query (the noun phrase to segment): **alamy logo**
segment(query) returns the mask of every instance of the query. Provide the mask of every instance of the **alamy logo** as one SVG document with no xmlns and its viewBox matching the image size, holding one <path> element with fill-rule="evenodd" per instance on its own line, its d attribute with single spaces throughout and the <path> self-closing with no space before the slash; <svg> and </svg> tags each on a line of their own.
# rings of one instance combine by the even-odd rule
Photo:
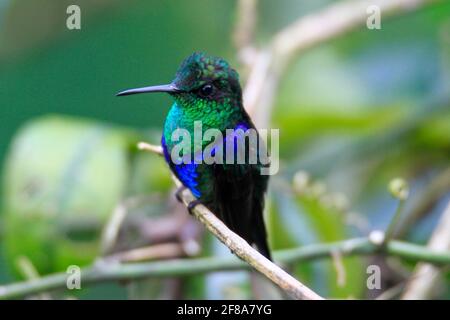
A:
<svg viewBox="0 0 450 320">
<path fill-rule="evenodd" d="M 366 21 L 366 25 L 368 29 L 372 30 L 377 29 L 381 29 L 381 10 L 379 6 L 375 5 L 367 6 L 366 13 L 369 15 Z"/>
<path fill-rule="evenodd" d="M 68 275 L 66 281 L 66 285 L 67 289 L 72 290 L 76 289 L 79 290 L 81 289 L 81 270 L 79 266 L 75 265 L 71 265 L 67 268 L 66 272 Z"/>
<path fill-rule="evenodd" d="M 366 270 L 366 273 L 370 276 L 368 276 L 366 284 L 368 289 L 370 290 L 377 289 L 381 289 L 381 270 L 379 266 L 375 265 L 369 265 Z"/>
<path fill-rule="evenodd" d="M 77 5 L 71 5 L 67 7 L 66 12 L 69 15 L 66 20 L 66 25 L 69 30 L 80 30 L 81 28 L 81 10 L 79 6 Z"/>
<path fill-rule="evenodd" d="M 206 164 L 210 165 L 215 164 L 261 164 L 261 175 L 273 175 L 277 173 L 279 169 L 279 129 L 270 129 L 270 153 L 268 153 L 264 140 L 268 140 L 268 129 L 259 129 L 259 135 L 256 129 L 239 126 L 234 129 L 225 129 L 225 137 L 220 130 L 213 128 L 209 128 L 203 134 L 202 121 L 194 121 L 194 135 L 193 140 L 189 130 L 180 128 L 173 131 L 171 137 L 171 141 L 175 143 L 170 153 L 171 161 L 175 164 Z"/>
</svg>

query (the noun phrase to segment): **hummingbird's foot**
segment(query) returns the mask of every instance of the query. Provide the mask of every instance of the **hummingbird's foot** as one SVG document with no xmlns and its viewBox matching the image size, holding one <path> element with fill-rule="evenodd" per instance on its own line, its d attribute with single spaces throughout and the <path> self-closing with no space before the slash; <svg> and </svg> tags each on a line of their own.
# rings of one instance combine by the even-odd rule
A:
<svg viewBox="0 0 450 320">
<path fill-rule="evenodd" d="M 182 196 L 183 191 L 187 188 L 185 186 L 181 186 L 176 190 L 175 195 L 176 199 L 181 203 L 183 203 Z"/>
<path fill-rule="evenodd" d="M 188 212 L 192 215 L 193 215 L 193 212 L 194 208 L 198 205 L 202 203 L 197 199 L 192 201 L 187 205 Z"/>
</svg>

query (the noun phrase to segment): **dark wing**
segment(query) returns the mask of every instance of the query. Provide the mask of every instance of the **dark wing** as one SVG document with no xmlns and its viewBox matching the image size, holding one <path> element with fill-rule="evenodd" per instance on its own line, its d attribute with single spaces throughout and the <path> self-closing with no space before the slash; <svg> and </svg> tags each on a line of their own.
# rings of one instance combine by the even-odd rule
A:
<svg viewBox="0 0 450 320">
<path fill-rule="evenodd" d="M 264 195 L 267 188 L 268 176 L 260 175 L 258 168 L 255 166 L 243 169 L 236 166 L 230 166 L 214 165 L 214 172 L 215 179 L 214 190 L 214 195 L 215 201 L 211 204 L 211 208 L 228 227 L 251 244 L 255 244 L 258 250 L 267 258 L 271 259 L 270 252 L 267 242 L 267 234 L 263 219 L 264 201 Z"/>
</svg>

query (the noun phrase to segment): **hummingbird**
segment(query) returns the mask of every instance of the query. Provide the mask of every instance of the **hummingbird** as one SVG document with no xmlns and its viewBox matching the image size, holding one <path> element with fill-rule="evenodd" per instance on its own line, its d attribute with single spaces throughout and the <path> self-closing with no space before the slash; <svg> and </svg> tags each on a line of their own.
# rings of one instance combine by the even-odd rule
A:
<svg viewBox="0 0 450 320">
<path fill-rule="evenodd" d="M 197 161 L 188 163 L 173 161 L 171 155 L 177 142 L 172 140 L 172 132 L 181 128 L 194 135 L 194 122 L 200 121 L 203 129 L 218 129 L 225 138 L 227 129 L 257 130 L 243 106 L 242 93 L 238 74 L 224 59 L 197 52 L 184 59 L 177 71 L 174 80 L 168 84 L 131 89 L 120 92 L 116 96 L 124 96 L 133 94 L 163 92 L 168 94 L 175 100 L 165 119 L 161 142 L 165 159 L 174 175 L 181 181 L 184 187 L 189 189 L 196 198 L 187 206 L 190 212 L 199 203 L 203 204 L 220 219 L 234 232 L 240 236 L 267 258 L 272 260 L 267 240 L 267 234 L 263 218 L 264 200 L 268 184 L 268 175 L 262 174 L 261 170 L 265 165 L 259 160 L 253 163 L 249 161 L 249 152 L 260 152 L 260 148 L 245 148 L 245 162 L 226 162 L 209 164 Z M 223 149 L 223 158 L 236 149 L 223 147 L 231 140 L 226 138 L 217 144 Z M 190 156 L 197 159 L 199 153 L 194 150 L 188 150 Z M 201 151 L 205 150 L 207 143 L 201 142 Z M 257 132 L 259 143 L 264 143 Z M 178 198 L 182 189 L 177 192 Z"/>
</svg>

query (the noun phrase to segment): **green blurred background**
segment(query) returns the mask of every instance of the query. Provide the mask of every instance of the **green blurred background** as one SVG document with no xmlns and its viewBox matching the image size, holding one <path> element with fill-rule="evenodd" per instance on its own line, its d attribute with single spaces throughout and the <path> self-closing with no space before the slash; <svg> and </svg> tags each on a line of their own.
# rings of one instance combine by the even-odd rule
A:
<svg viewBox="0 0 450 320">
<path fill-rule="evenodd" d="M 23 278 L 23 274 L 17 266 L 17 257 L 26 256 L 41 274 L 65 270 L 68 263 L 87 264 L 98 254 L 99 234 L 115 205 L 124 196 L 136 194 L 168 194 L 171 180 L 160 159 L 136 154 L 133 145 L 143 138 L 157 144 L 164 117 L 171 103 L 170 98 L 163 95 L 116 98 L 115 93 L 125 88 L 165 83 L 171 80 L 180 62 L 194 51 L 202 51 L 225 58 L 238 67 L 235 50 L 230 41 L 236 17 L 236 3 L 232 1 L 122 1 L 0 0 L 0 160 L 3 165 L 0 225 L 0 285 Z M 397 205 L 385 187 L 392 178 L 400 176 L 410 182 L 411 194 L 405 208 L 405 215 L 412 212 L 424 197 L 431 204 L 403 230 L 402 238 L 419 243 L 426 243 L 450 197 L 449 184 L 427 193 L 448 170 L 450 159 L 450 3 L 427 7 L 389 20 L 382 18 L 382 30 L 360 29 L 311 50 L 299 57 L 281 83 L 271 127 L 280 129 L 281 172 L 272 180 L 272 185 L 289 188 L 271 188 L 269 217 L 271 245 L 275 248 L 288 248 L 310 243 L 338 240 L 366 234 L 373 229 L 386 227 Z M 294 266 L 296 274 L 323 295 L 345 298 L 373 297 L 365 288 L 365 268 L 371 259 L 346 258 L 347 282 L 339 286 L 331 261 L 321 261 Z M 321 9 L 333 0 L 260 1 L 256 42 L 262 45 L 278 30 L 302 16 Z M 183 281 L 182 297 L 250 297 L 246 273 L 231 273 L 215 277 L 193 277 Z M 82 290 L 81 298 L 127 298 L 133 290 L 121 284 L 105 284 Z M 79 4 L 82 14 L 81 30 L 68 30 L 66 9 L 69 4 Z M 388 263 L 383 290 L 398 282 L 399 272 Z M 164 210 L 164 201 L 159 200 L 141 210 L 144 216 Z M 221 254 L 219 246 L 205 239 L 203 255 Z M 449 297 L 449 276 L 435 293 L 439 297 Z M 230 276 L 235 290 L 211 290 L 218 284 L 225 287 Z M 400 269 L 412 270 L 413 264 L 402 263 Z"/>
</svg>

